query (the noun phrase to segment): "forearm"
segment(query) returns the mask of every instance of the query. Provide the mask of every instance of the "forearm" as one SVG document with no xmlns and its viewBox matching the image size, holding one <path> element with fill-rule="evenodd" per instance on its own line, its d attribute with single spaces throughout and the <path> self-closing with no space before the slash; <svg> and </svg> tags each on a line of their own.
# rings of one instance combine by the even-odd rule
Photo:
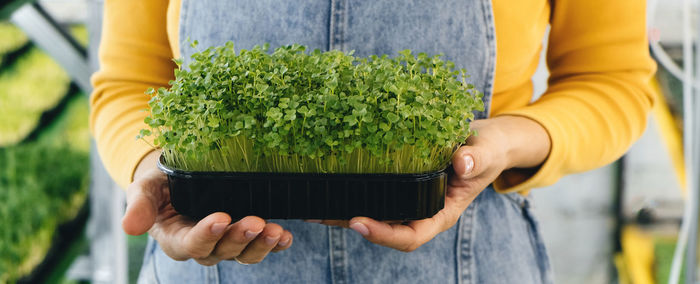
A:
<svg viewBox="0 0 700 284">
<path fill-rule="evenodd" d="M 502 112 L 498 114 L 526 117 L 542 126 L 549 136 L 550 144 L 549 154 L 539 167 L 506 171 L 494 181 L 494 188 L 500 192 L 525 192 L 534 187 L 540 187 L 552 184 L 564 175 L 593 169 L 611 162 L 623 154 L 645 129 L 647 114 L 653 102 L 648 84 L 655 67 L 647 48 L 644 2 L 630 0 L 608 1 L 601 0 L 583 1 L 559 0 L 554 3 L 547 55 L 547 61 L 550 73 L 547 91 L 536 101 L 527 106 Z"/>
</svg>

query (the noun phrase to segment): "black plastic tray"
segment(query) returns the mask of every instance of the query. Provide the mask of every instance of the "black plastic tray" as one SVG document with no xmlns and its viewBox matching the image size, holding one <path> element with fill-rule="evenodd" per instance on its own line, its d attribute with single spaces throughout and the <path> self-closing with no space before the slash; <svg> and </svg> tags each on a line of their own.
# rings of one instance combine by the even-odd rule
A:
<svg viewBox="0 0 700 284">
<path fill-rule="evenodd" d="M 437 172 L 422 174 L 325 174 L 303 173 L 261 173 L 239 172 L 193 172 L 174 169 L 164 165 L 163 156 L 158 160 L 158 167 L 168 175 L 171 202 L 175 210 L 181 214 L 197 220 L 215 212 L 227 212 L 234 220 L 251 215 L 267 219 L 331 219 L 346 220 L 356 216 L 370 217 L 379 220 L 411 220 L 431 217 L 444 207 L 445 194 L 447 181 L 447 169 Z"/>
</svg>

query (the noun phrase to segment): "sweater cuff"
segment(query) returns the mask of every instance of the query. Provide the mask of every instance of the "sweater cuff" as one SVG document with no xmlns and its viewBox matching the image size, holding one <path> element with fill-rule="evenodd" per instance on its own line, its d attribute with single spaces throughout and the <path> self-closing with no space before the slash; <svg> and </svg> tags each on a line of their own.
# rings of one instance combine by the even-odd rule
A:
<svg viewBox="0 0 700 284">
<path fill-rule="evenodd" d="M 134 173 L 138 165 L 145 156 L 155 149 L 142 140 L 132 141 L 134 142 L 124 143 L 112 147 L 106 146 L 114 150 L 102 149 L 98 149 L 100 156 L 110 161 L 103 161 L 103 164 L 110 175 L 114 179 L 115 183 L 123 189 L 125 189 L 132 183 Z"/>
<path fill-rule="evenodd" d="M 125 190 L 128 186 L 128 185 L 132 183 L 135 171 L 142 159 L 155 149 L 150 145 L 141 140 L 140 139 L 133 149 L 131 149 L 126 162 L 125 161 L 122 175 L 115 176 L 117 179 L 117 183 Z"/>
</svg>

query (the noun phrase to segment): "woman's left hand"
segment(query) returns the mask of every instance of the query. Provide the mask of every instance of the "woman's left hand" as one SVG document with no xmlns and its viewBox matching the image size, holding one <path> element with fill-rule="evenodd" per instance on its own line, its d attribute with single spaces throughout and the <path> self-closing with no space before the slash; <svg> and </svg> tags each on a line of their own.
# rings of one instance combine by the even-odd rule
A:
<svg viewBox="0 0 700 284">
<path fill-rule="evenodd" d="M 377 221 L 366 217 L 356 217 L 348 221 L 328 220 L 321 221 L 322 224 L 348 227 L 358 232 L 370 242 L 406 252 L 415 250 L 432 239 L 438 234 L 454 226 L 463 212 L 476 197 L 506 169 L 517 167 L 527 168 L 539 165 L 546 159 L 550 146 L 548 134 L 538 123 L 524 117 L 504 116 L 489 119 L 473 121 L 471 126 L 479 135 L 468 138 L 467 145 L 459 148 L 452 158 L 453 172 L 449 178 L 444 208 L 430 218 L 402 223 Z"/>
</svg>

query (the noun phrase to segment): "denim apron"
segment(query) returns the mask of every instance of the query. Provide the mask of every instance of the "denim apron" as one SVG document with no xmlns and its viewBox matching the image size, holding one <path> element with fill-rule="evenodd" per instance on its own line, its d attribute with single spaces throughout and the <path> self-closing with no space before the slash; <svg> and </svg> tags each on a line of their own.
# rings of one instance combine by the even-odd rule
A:
<svg viewBox="0 0 700 284">
<path fill-rule="evenodd" d="M 352 230 L 293 220 L 272 220 L 293 233 L 293 245 L 285 251 L 268 255 L 263 262 L 253 265 L 242 265 L 232 261 L 224 261 L 214 266 L 201 266 L 192 260 L 181 262 L 170 259 L 152 239 L 147 247 L 139 282 L 181 283 L 552 283 L 550 264 L 527 198 L 517 194 L 498 194 L 490 187 L 483 191 L 462 215 L 457 224 L 414 251 L 407 253 L 372 244 Z M 392 56 L 405 49 L 432 54 L 442 53 L 445 59 L 453 61 L 458 68 L 466 68 L 474 85 L 484 93 L 485 111 L 477 114 L 478 118 L 487 118 L 493 87 L 496 45 L 491 0 L 413 0 L 409 1 L 341 0 L 275 1 L 267 0 L 183 0 L 180 15 L 180 51 L 186 65 L 191 53 L 232 40 L 238 50 L 269 42 L 272 48 L 295 43 L 306 45 L 309 49 L 355 51 L 356 56 L 388 54 Z M 193 49 L 185 39 L 198 40 L 199 46 Z"/>
</svg>

